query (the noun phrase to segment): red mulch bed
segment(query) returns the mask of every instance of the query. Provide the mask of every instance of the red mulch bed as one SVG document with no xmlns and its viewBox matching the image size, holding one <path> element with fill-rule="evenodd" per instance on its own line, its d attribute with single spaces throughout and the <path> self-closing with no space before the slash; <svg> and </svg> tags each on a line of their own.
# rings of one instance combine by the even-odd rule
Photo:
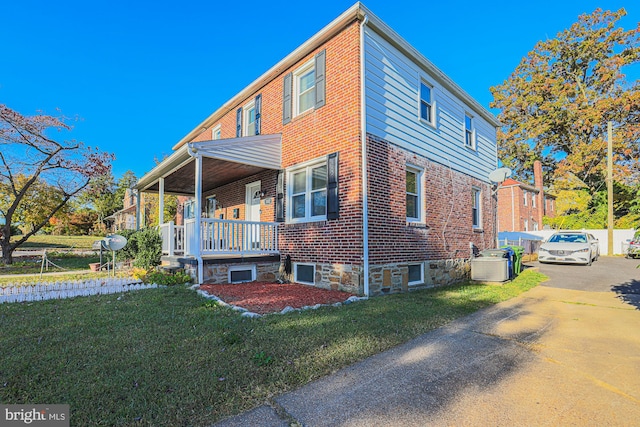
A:
<svg viewBox="0 0 640 427">
<path fill-rule="evenodd" d="M 354 294 L 341 291 L 322 289 L 307 285 L 295 284 L 283 284 L 263 282 L 251 282 L 238 284 L 202 284 L 199 289 L 216 296 L 227 303 L 244 308 L 254 313 L 263 314 L 273 313 L 282 311 L 285 307 L 300 308 L 317 304 L 332 304 L 338 302 L 343 302 Z"/>
</svg>

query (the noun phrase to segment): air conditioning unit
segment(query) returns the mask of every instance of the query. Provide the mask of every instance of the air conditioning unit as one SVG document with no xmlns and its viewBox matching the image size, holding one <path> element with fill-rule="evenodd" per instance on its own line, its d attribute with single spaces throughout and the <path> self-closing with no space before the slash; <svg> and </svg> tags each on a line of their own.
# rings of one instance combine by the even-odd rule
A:
<svg viewBox="0 0 640 427">
<path fill-rule="evenodd" d="M 508 259 L 504 258 L 490 257 L 479 257 L 471 260 L 471 279 L 476 281 L 503 282 L 509 280 L 509 270 Z"/>
</svg>

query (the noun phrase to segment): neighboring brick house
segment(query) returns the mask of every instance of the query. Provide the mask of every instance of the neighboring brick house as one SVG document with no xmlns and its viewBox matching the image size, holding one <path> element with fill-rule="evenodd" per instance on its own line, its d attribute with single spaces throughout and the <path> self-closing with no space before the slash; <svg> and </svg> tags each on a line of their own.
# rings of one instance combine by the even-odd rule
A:
<svg viewBox="0 0 640 427">
<path fill-rule="evenodd" d="M 543 230 L 543 217 L 546 216 L 551 218 L 555 217 L 555 196 L 545 193 L 543 182 L 543 173 L 540 161 L 535 161 L 534 166 L 534 186 L 522 183 L 510 178 L 501 183 L 497 191 L 498 205 L 498 231 L 521 232 Z"/>
<path fill-rule="evenodd" d="M 123 199 L 123 209 L 120 210 L 109 216 L 104 219 L 107 229 L 111 232 L 117 232 L 123 230 L 136 230 L 137 200 L 136 195 L 132 189 L 126 189 Z"/>
<path fill-rule="evenodd" d="M 276 278 L 291 264 L 290 280 L 333 289 L 342 289 L 367 295 L 405 291 L 414 287 L 454 283 L 466 277 L 471 247 L 490 248 L 495 240 L 495 209 L 488 175 L 496 166 L 496 118 L 364 6 L 358 2 L 204 120 L 173 147 L 174 153 L 139 180 L 140 191 L 192 195 L 183 230 L 171 222 L 163 230 L 164 239 L 170 239 L 167 262 L 178 262 L 190 269 L 201 283 Z"/>
</svg>

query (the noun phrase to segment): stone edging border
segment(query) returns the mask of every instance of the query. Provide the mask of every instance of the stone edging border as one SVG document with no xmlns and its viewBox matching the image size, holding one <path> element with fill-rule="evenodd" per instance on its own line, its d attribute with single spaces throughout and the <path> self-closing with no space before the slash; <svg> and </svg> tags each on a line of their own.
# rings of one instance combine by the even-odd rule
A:
<svg viewBox="0 0 640 427">
<path fill-rule="evenodd" d="M 278 312 L 270 313 L 263 315 L 249 311 L 245 308 L 227 303 L 215 295 L 208 294 L 208 293 L 199 289 L 199 285 L 191 285 L 190 289 L 195 290 L 200 295 L 207 299 L 215 301 L 222 306 L 227 307 L 235 311 L 240 312 L 242 317 L 259 318 L 267 315 L 278 314 L 285 314 L 296 311 L 314 310 L 323 307 L 331 306 L 336 307 L 351 304 L 355 302 L 366 300 L 369 298 L 363 297 L 352 296 L 348 298 L 343 302 L 338 302 L 331 304 L 316 304 L 312 306 L 306 306 L 297 309 L 289 306 Z"/>
</svg>

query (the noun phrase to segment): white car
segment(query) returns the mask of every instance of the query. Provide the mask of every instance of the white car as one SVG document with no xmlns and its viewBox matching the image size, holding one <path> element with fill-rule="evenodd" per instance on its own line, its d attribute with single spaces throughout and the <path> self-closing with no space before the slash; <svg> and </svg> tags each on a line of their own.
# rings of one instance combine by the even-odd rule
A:
<svg viewBox="0 0 640 427">
<path fill-rule="evenodd" d="M 587 265 L 591 265 L 593 261 L 597 260 L 599 256 L 599 244 L 597 239 L 589 233 L 577 231 L 564 231 L 553 234 L 549 239 L 542 243 L 538 251 L 538 261 L 541 263 L 575 263 Z"/>
</svg>

